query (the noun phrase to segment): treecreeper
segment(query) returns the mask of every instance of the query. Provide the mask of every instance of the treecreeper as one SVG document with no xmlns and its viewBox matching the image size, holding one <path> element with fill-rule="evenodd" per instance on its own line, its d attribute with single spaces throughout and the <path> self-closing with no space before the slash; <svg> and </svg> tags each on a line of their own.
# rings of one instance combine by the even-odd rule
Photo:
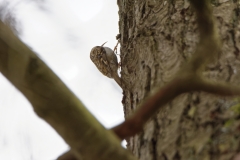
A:
<svg viewBox="0 0 240 160">
<path fill-rule="evenodd" d="M 118 70 L 119 66 L 118 60 L 116 55 L 114 52 L 117 46 L 116 46 L 113 51 L 112 49 L 108 47 L 104 47 L 105 42 L 103 45 L 99 46 L 97 46 L 93 47 L 90 53 L 90 58 L 95 65 L 102 74 L 110 78 L 113 78 L 117 83 L 120 87 L 122 87 L 122 83 L 121 79 L 118 74 Z"/>
</svg>

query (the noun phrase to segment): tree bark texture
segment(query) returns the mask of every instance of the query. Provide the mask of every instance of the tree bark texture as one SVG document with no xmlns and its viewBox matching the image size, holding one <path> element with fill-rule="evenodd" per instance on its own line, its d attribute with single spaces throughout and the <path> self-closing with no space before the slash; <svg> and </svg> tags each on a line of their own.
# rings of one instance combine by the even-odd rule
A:
<svg viewBox="0 0 240 160">
<path fill-rule="evenodd" d="M 119 28 L 121 36 L 121 76 L 126 85 L 123 88 L 123 98 L 122 102 L 124 106 L 125 118 L 129 117 L 143 100 L 150 93 L 157 87 L 162 86 L 171 80 L 171 79 L 181 66 L 189 60 L 194 53 L 196 45 L 199 39 L 198 32 L 198 28 L 194 11 L 187 0 L 161 0 L 157 1 L 153 0 L 118 0 L 119 10 Z M 143 131 L 137 135 L 128 139 L 128 143 L 127 147 L 141 160 L 217 160 L 240 159 L 238 153 L 240 149 L 240 103 L 238 98 L 233 98 L 221 97 L 201 92 L 192 92 L 194 93 L 183 94 L 169 103 L 154 116 L 145 126 Z M 212 80 L 220 82 L 228 82 L 238 85 L 240 81 L 240 0 L 214 0 L 212 3 L 215 20 L 222 43 L 222 50 L 219 54 L 216 60 L 207 65 L 203 75 Z"/>
</svg>

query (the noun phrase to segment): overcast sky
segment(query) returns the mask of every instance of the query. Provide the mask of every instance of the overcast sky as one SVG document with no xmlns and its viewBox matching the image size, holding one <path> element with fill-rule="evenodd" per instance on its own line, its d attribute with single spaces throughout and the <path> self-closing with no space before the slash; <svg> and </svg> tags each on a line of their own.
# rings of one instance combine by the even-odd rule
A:
<svg viewBox="0 0 240 160">
<path fill-rule="evenodd" d="M 17 28 L 20 34 L 20 38 L 38 54 L 54 71 L 81 100 L 103 125 L 109 128 L 123 121 L 123 108 L 121 103 L 122 97 L 122 91 L 115 81 L 104 76 L 99 72 L 89 58 L 91 48 L 97 45 L 101 45 L 108 40 L 106 46 L 113 48 L 117 42 L 115 37 L 118 33 L 118 9 L 116 0 L 0 0 L 0 7 L 8 1 L 7 10 L 15 16 L 17 23 Z M 0 74 L 0 160 L 52 160 L 69 148 L 52 128 L 42 120 L 36 116 L 31 106 L 23 96 Z"/>
</svg>

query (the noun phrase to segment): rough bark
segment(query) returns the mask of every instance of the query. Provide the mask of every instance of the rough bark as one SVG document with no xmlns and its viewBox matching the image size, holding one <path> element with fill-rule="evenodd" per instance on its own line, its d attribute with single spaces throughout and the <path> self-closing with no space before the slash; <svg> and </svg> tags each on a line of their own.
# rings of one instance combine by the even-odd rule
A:
<svg viewBox="0 0 240 160">
<path fill-rule="evenodd" d="M 124 106 L 125 117 L 129 117 L 146 96 L 158 86 L 162 86 L 171 80 L 180 67 L 188 61 L 194 53 L 199 38 L 194 11 L 186 0 L 164 1 L 158 1 L 150 0 L 146 1 L 140 0 L 133 1 L 129 0 L 123 1 L 118 0 L 120 21 L 119 26 L 121 37 L 121 64 L 122 66 L 121 77 L 128 85 L 123 88 L 124 97 L 122 102 Z M 237 158 L 237 154 L 240 149 L 239 143 L 240 141 L 239 133 L 240 123 L 240 107 L 238 98 L 232 99 L 199 92 L 194 92 L 187 94 L 183 94 L 168 104 L 155 115 L 145 126 L 144 130 L 137 135 L 127 140 L 129 149 L 141 160 L 158 160 L 187 159 L 221 160 Z M 212 2 L 214 14 L 219 34 L 222 41 L 222 50 L 217 59 L 206 67 L 204 74 L 209 79 L 220 82 L 230 82 L 233 84 L 239 84 L 240 80 L 240 59 L 239 55 L 240 45 L 240 2 L 235 0 L 227 1 L 218 0 Z"/>
</svg>

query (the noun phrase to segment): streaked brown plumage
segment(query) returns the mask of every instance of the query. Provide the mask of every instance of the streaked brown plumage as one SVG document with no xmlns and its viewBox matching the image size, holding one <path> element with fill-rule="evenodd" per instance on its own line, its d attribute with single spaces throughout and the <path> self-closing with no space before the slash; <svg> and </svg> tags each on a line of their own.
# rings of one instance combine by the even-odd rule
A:
<svg viewBox="0 0 240 160">
<path fill-rule="evenodd" d="M 111 49 L 107 47 L 103 47 L 104 43 L 102 46 L 96 46 L 93 48 L 92 49 L 90 53 L 90 58 L 92 61 L 96 66 L 101 73 L 106 76 L 110 78 L 113 78 L 120 86 L 121 88 L 121 80 L 118 74 L 118 62 L 117 57 L 112 49 Z"/>
</svg>

